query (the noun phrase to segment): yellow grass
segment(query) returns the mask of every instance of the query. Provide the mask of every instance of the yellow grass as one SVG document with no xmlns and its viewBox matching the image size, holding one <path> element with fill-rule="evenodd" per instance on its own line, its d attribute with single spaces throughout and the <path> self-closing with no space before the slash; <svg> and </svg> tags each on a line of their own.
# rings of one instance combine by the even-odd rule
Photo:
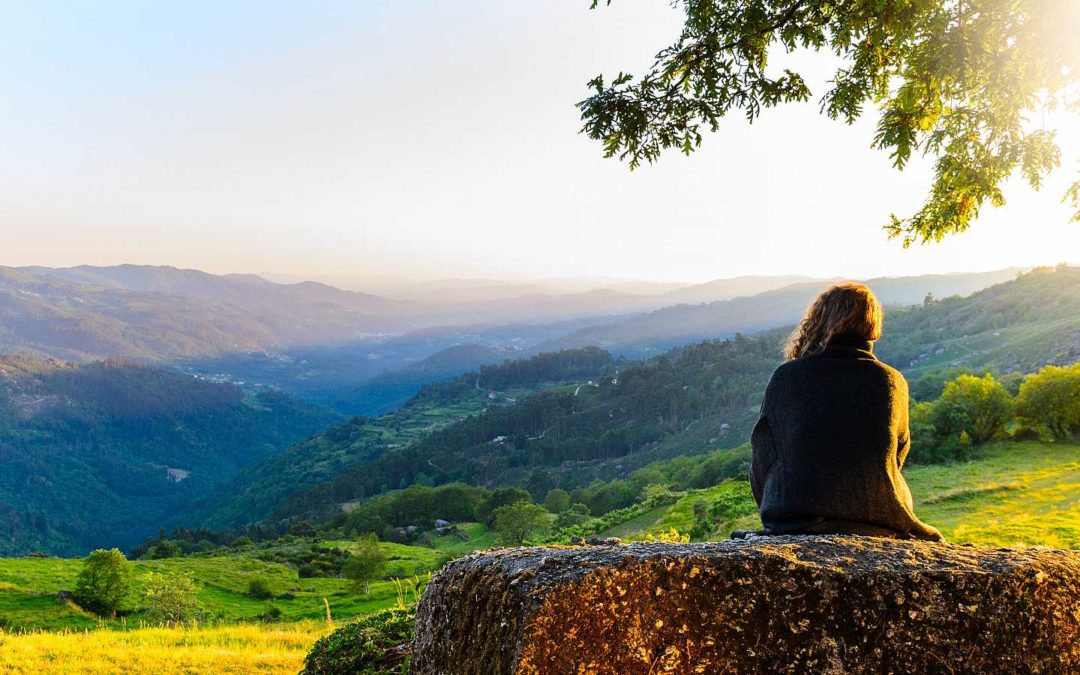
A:
<svg viewBox="0 0 1080 675">
<path fill-rule="evenodd" d="M 167 673 L 287 673 L 294 675 L 302 669 L 304 656 L 316 640 L 329 630 L 324 622 L 300 622 L 268 626 L 248 625 L 208 628 L 146 628 L 124 631 L 106 629 L 83 632 L 64 632 L 0 633 L 0 673 L 25 674 L 53 673 L 62 674 Z"/>
</svg>

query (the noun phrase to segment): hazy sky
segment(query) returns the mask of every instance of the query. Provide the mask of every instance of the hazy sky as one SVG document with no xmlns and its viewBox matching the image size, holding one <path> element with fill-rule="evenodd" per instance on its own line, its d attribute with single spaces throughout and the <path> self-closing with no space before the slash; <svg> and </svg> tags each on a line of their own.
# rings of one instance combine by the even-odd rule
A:
<svg viewBox="0 0 1080 675">
<path fill-rule="evenodd" d="M 898 174 L 884 153 L 870 150 L 873 116 L 850 128 L 817 115 L 817 102 L 769 111 L 753 127 L 734 116 L 689 159 L 676 154 L 631 173 L 624 164 L 602 158 L 598 144 L 578 135 L 579 119 L 573 103 L 586 95 L 585 82 L 598 72 L 641 71 L 676 34 L 679 17 L 663 0 L 619 0 L 611 8 L 589 12 L 587 0 L 288 2 L 9 2 L 0 25 L 0 265 L 169 264 L 213 271 L 277 272 L 312 276 L 529 277 L 597 276 L 697 281 L 743 274 L 797 273 L 862 277 L 1080 261 L 1080 225 L 1071 224 L 1059 197 L 1077 169 L 1078 128 L 1063 130 L 1064 165 L 1040 194 L 1017 181 L 1007 190 L 1007 207 L 987 210 L 970 233 L 941 245 L 904 250 L 879 230 L 890 212 L 912 213 L 929 187 L 930 162 L 920 161 Z M 829 59 L 801 53 L 787 60 L 825 81 Z"/>
</svg>

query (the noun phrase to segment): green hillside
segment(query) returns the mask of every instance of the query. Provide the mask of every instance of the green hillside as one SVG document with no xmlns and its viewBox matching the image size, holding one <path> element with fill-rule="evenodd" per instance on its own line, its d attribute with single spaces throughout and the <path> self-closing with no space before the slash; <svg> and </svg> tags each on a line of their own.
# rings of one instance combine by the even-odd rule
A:
<svg viewBox="0 0 1080 675">
<path fill-rule="evenodd" d="M 771 373 L 778 363 L 787 328 L 753 336 L 680 347 L 650 360 L 625 364 L 590 386 L 548 391 L 462 420 L 405 447 L 341 465 L 332 479 L 293 494 L 276 513 L 284 518 L 330 514 L 334 504 L 356 500 L 419 481 L 439 483 L 457 481 L 483 485 L 525 486 L 538 500 L 552 487 L 576 488 L 593 480 L 617 478 L 656 460 L 739 445 L 746 440 L 757 415 L 758 402 Z M 931 382 L 925 388 L 932 391 L 941 368 L 1029 372 L 1046 363 L 1070 363 L 1080 355 L 1080 268 L 1040 269 L 964 298 L 952 298 L 887 313 L 885 334 L 878 351 L 882 359 Z M 322 437 L 323 452 L 343 444 Z"/>
<path fill-rule="evenodd" d="M 367 466 L 414 446 L 446 426 L 489 409 L 501 410 L 534 391 L 596 376 L 612 365 L 611 355 L 595 348 L 541 354 L 525 359 L 484 366 L 478 370 L 440 383 L 426 385 L 402 407 L 377 417 L 357 417 L 302 442 L 269 460 L 242 473 L 202 502 L 195 511 L 206 516 L 204 522 L 211 527 L 231 527 L 263 519 L 271 515 L 291 498 L 302 498 L 300 512 L 313 517 L 324 517 L 338 511 L 337 505 L 415 483 L 415 474 L 404 484 L 398 476 L 383 476 L 375 487 L 363 492 L 354 487 L 334 488 L 309 499 L 304 491 L 319 484 L 330 484 L 357 467 Z"/>
<path fill-rule="evenodd" d="M 207 382 L 175 371 L 117 361 L 79 365 L 9 356 L 0 360 L 0 553 L 80 553 L 97 546 L 131 546 L 163 526 L 180 523 L 191 503 L 245 467 L 262 461 L 340 418 L 333 412 L 270 392 L 253 396 L 232 385 Z"/>
</svg>

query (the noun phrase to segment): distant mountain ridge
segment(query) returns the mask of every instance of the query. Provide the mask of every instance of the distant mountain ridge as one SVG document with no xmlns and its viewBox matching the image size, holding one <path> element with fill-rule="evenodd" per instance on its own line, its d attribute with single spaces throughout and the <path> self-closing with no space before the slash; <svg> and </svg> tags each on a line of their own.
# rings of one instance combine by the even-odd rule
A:
<svg viewBox="0 0 1080 675">
<path fill-rule="evenodd" d="M 0 268 L 0 353 L 21 351 L 63 359 L 86 360 L 119 356 L 158 361 L 170 361 L 194 356 L 265 349 L 284 345 L 343 341 L 374 333 L 399 332 L 415 325 L 404 318 L 391 316 L 386 299 L 349 292 L 318 284 L 280 285 L 246 276 L 222 277 L 190 270 L 122 266 L 114 268 Z"/>
<path fill-rule="evenodd" d="M 415 303 L 391 300 L 375 295 L 354 291 L 348 291 L 314 281 L 281 284 L 269 281 L 257 275 L 245 274 L 214 275 L 197 270 L 171 267 L 124 264 L 106 267 L 85 265 L 67 268 L 29 267 L 15 268 L 26 273 L 60 279 L 74 283 L 107 288 L 174 295 L 186 295 L 240 306 L 259 306 L 277 303 L 309 303 L 317 305 L 327 304 L 375 315 L 388 313 L 402 314 L 419 309 Z"/>
<path fill-rule="evenodd" d="M 752 333 L 795 323 L 813 298 L 833 281 L 818 280 L 785 286 L 755 295 L 695 305 L 675 305 L 639 316 L 582 329 L 563 337 L 544 343 L 539 349 L 569 348 L 591 344 L 631 356 L 638 356 L 705 339 L 731 336 L 737 333 Z M 1019 269 L 1008 269 L 982 273 L 869 279 L 865 281 L 885 305 L 906 306 L 921 303 L 929 293 L 939 298 L 957 295 L 963 296 L 1016 277 Z"/>
</svg>

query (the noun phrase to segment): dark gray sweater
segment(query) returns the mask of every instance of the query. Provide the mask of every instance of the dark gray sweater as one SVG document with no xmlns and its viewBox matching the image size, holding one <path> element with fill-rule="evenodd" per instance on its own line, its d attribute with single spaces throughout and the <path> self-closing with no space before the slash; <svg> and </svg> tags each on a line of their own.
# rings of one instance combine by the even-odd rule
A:
<svg viewBox="0 0 1080 675">
<path fill-rule="evenodd" d="M 753 451 L 750 481 L 766 533 L 810 533 L 859 534 L 941 540 L 940 532 L 916 518 L 910 491 L 901 473 L 909 449 L 908 386 L 901 373 L 876 359 L 870 342 L 838 336 L 822 351 L 784 363 L 774 373 L 766 391 L 759 420 L 752 434 Z"/>
</svg>

